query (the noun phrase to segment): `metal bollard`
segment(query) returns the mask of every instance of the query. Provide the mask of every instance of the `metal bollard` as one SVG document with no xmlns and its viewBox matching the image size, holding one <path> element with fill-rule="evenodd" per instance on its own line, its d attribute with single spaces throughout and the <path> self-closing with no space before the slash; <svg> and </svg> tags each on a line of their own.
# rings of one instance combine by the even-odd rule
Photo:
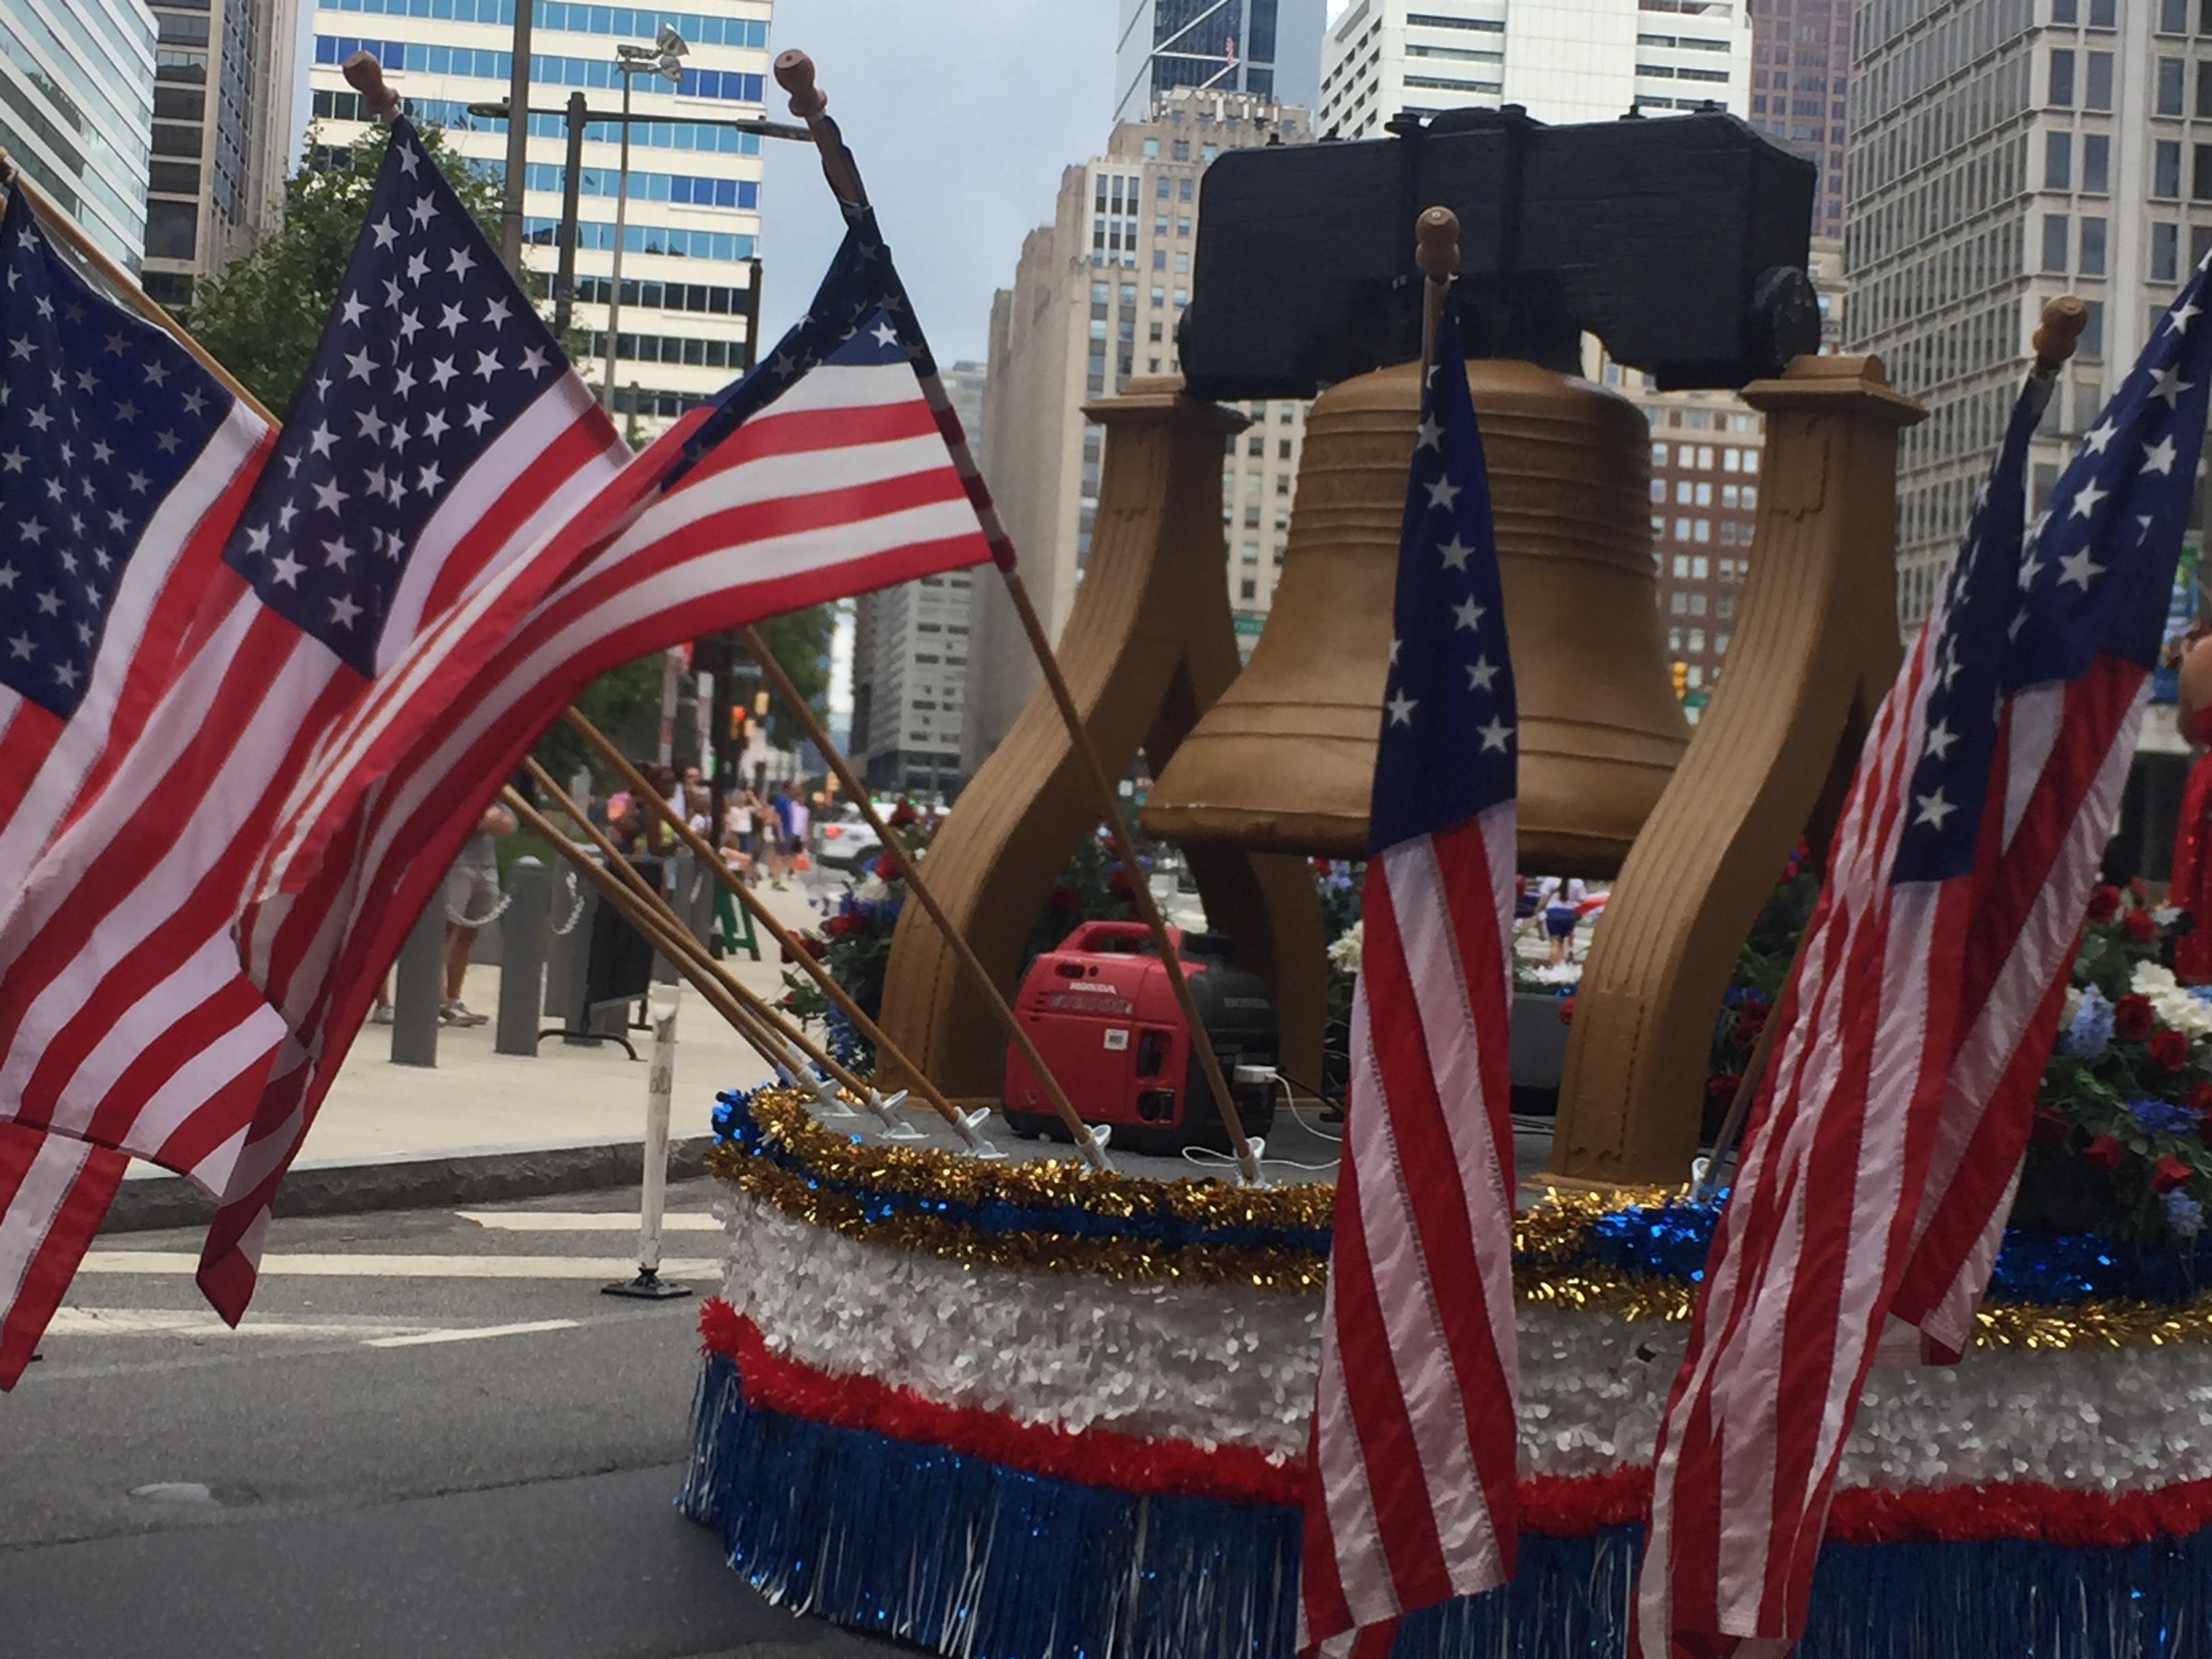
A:
<svg viewBox="0 0 2212 1659">
<path fill-rule="evenodd" d="M 676 916 L 688 927 L 690 920 L 685 903 L 696 868 L 696 860 L 688 848 L 679 848 L 667 862 L 672 885 L 663 892 Z M 653 971 L 654 982 L 672 986 L 681 982 L 677 969 L 665 956 L 656 953 Z"/>
<path fill-rule="evenodd" d="M 509 903 L 501 919 L 503 956 L 495 1030 L 496 1053 L 535 1057 L 539 1015 L 544 996 L 543 977 L 551 926 L 550 906 L 553 887 L 550 871 L 532 856 L 517 859 L 507 872 Z"/>
<path fill-rule="evenodd" d="M 442 891 L 434 896 L 402 947 L 396 968 L 391 1059 L 395 1064 L 435 1066 L 443 982 L 447 928 L 446 908 Z"/>
</svg>

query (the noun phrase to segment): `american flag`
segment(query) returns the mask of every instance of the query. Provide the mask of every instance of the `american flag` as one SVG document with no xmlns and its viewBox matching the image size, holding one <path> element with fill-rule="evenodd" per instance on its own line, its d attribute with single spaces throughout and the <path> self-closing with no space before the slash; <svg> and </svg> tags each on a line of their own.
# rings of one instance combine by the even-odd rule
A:
<svg viewBox="0 0 2212 1659">
<path fill-rule="evenodd" d="M 252 1293 L 260 1245 L 277 1187 L 324 1094 L 376 984 L 480 811 L 562 708 L 600 672 L 683 641 L 847 595 L 975 564 L 994 556 L 969 485 L 947 447 L 958 427 L 929 394 L 937 373 L 872 215 L 860 211 L 807 313 L 757 369 L 662 437 L 562 540 L 571 572 L 515 629 L 483 626 L 441 644 L 442 655 L 476 671 L 435 731 L 395 766 L 376 769 L 372 727 L 331 757 L 333 775 L 376 775 L 339 809 L 311 798 L 278 833 L 240 931 L 251 979 L 287 1014 L 295 1035 L 273 1072 L 204 1256 L 199 1282 L 218 1310 L 234 1320 Z"/>
<path fill-rule="evenodd" d="M 134 787 L 105 792 L 75 819 L 39 863 L 0 933 L 0 1102 L 19 1121 L 152 1159 L 219 1194 L 227 1188 L 286 1023 L 239 969 L 233 927 L 275 829 L 357 733 L 374 728 L 384 757 L 404 752 L 464 672 L 425 670 L 426 645 L 468 623 L 514 626 L 565 567 L 547 554 L 555 535 L 622 473 L 629 453 L 406 123 L 394 125 L 342 295 L 276 445 L 203 590 L 162 697 L 125 757 Z M 85 413 L 111 428 L 129 423 L 121 388 Z"/>
<path fill-rule="evenodd" d="M 1400 1615 L 1492 1588 L 1512 1576 L 1517 1547 L 1516 1415 L 1518 1379 L 1510 1258 L 1512 1156 L 1507 1062 L 1509 970 L 1516 872 L 1516 710 L 1486 473 L 1455 324 L 1439 325 L 1412 461 L 1363 900 L 1364 941 L 1352 1021 L 1352 1068 L 1305 1504 L 1300 1644 L 1329 1654 L 1386 1652 Z"/>
<path fill-rule="evenodd" d="M 72 810 L 96 797 L 143 726 L 270 441 L 268 425 L 169 336 L 104 295 L 51 242 L 26 190 L 13 190 L 0 221 L 0 892 L 16 893 Z M 12 1377 L 29 1354 L 28 1330 L 50 1318 L 77 1255 L 106 1212 L 127 1161 L 119 1154 L 8 1122 L 0 1124 L 0 1378 Z"/>
<path fill-rule="evenodd" d="M 2025 455 L 2047 390 L 2023 394 L 1942 597 L 1875 720 L 1834 844 L 1828 880 L 1782 1012 L 1784 1031 L 1722 1224 L 1658 1447 L 1651 1539 L 1638 1591 L 1642 1653 L 1779 1653 L 1801 1632 L 1839 1456 L 1865 1379 L 1893 1319 L 1952 1353 L 1964 1346 L 2015 1176 L 2071 954 L 2131 757 L 2197 475 L 2212 365 L 2200 268 L 2024 533 Z"/>
</svg>

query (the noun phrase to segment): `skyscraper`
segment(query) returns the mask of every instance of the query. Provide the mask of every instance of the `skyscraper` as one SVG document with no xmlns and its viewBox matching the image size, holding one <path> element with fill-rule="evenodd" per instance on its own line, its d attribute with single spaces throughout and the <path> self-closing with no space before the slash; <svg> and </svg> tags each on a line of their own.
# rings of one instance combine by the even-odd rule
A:
<svg viewBox="0 0 2212 1659">
<path fill-rule="evenodd" d="M 1817 164 L 1820 174 L 1815 202 L 1814 235 L 1839 238 L 1844 221 L 1847 94 L 1854 0 L 1754 0 L 1751 10 L 1754 55 L 1749 118 L 1757 129 Z"/>
<path fill-rule="evenodd" d="M 135 270 L 141 263 L 146 239 L 146 207 L 156 45 L 156 23 L 143 0 L 0 0 L 0 145 L 37 186 L 110 255 Z"/>
<path fill-rule="evenodd" d="M 1538 120 L 1558 124 L 1612 119 L 1630 111 L 1695 109 L 1710 101 L 1741 116 L 1747 109 L 1752 41 L 1749 22 L 1734 0 L 1614 0 L 1565 5 L 1545 0 L 1355 0 L 1327 34 L 1315 126 L 1320 133 L 1349 138 L 1378 137 L 1391 118 L 1403 112 L 1428 116 L 1447 109 L 1520 105 Z"/>
<path fill-rule="evenodd" d="M 1026 237 L 1012 286 L 994 296 L 985 410 L 991 451 L 988 474 L 1032 595 L 1049 632 L 1056 638 L 1072 608 L 1091 545 L 1104 441 L 1103 429 L 1086 422 L 1082 406 L 1138 379 L 1176 372 L 1176 328 L 1190 296 L 1200 176 L 1222 149 L 1310 139 L 1308 115 L 1256 96 L 1182 89 L 1161 95 L 1152 119 L 1118 124 L 1103 155 L 1065 172 L 1054 220 Z M 1227 446 L 1223 469 L 1223 520 L 1229 552 L 1224 578 L 1240 641 L 1249 651 L 1270 605 L 1286 537 L 1304 423 L 1304 405 L 1288 402 L 1244 405 L 1253 425 Z M 971 593 L 972 634 L 962 732 L 963 768 L 970 772 L 1006 732 L 1038 678 L 1018 623 L 997 582 L 981 579 Z"/>
<path fill-rule="evenodd" d="M 2094 423 L 2108 391 L 2137 355 L 2182 276 L 2212 246 L 2212 149 L 2191 118 L 2212 118 L 2212 66 L 2197 59 L 2212 37 L 2212 9 L 2174 0 L 1867 0 L 1858 9 L 1852 82 L 1846 254 L 1853 289 L 1848 326 L 1853 349 L 1879 352 L 1894 384 L 1927 405 L 1929 418 L 1900 434 L 1899 495 L 1899 623 L 1909 630 L 1926 616 L 2016 397 L 2043 303 L 2069 291 L 2087 302 L 2089 324 L 2053 398 L 2032 456 L 2032 508 L 2039 507 L 2074 438 Z"/>
<path fill-rule="evenodd" d="M 1318 83 L 1326 0 L 1120 0 L 1120 33 L 1115 53 L 1115 121 L 1145 121 L 1158 95 L 1182 86 L 1256 94 L 1310 110 Z"/>
<path fill-rule="evenodd" d="M 759 227 L 760 137 L 703 124 L 705 118 L 763 116 L 770 0 L 730 0 L 710 15 L 538 0 L 532 54 L 533 107 L 558 112 L 571 88 L 583 89 L 594 115 L 614 115 L 622 105 L 617 43 L 652 41 L 665 22 L 687 42 L 681 81 L 674 87 L 652 75 L 637 76 L 627 222 L 616 409 L 659 422 L 722 389 L 745 365 L 751 271 Z M 507 94 L 514 0 L 322 0 L 313 13 L 313 110 L 323 144 L 348 145 L 364 128 L 361 99 L 343 81 L 340 66 L 356 49 L 374 52 L 416 119 L 445 126 L 460 154 L 503 169 L 507 123 L 470 115 L 471 102 L 504 102 Z M 581 181 L 577 326 L 586 332 L 585 370 L 595 378 L 603 371 L 615 225 L 620 125 L 611 119 L 587 125 Z M 566 131 L 562 115 L 532 115 L 524 224 L 529 263 L 550 275 L 556 262 Z"/>
<path fill-rule="evenodd" d="M 173 311 L 188 313 L 195 279 L 220 270 L 276 223 L 300 126 L 293 121 L 294 59 L 300 13 L 291 0 L 196 0 L 196 4 L 154 0 L 161 41 L 154 98 L 145 281 L 148 292 Z"/>
</svg>

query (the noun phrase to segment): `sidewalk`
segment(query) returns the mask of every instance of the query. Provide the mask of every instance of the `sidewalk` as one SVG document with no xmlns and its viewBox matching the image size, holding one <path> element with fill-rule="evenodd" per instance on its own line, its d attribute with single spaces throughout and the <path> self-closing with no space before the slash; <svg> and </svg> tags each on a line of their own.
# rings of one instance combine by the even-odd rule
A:
<svg viewBox="0 0 2212 1659">
<path fill-rule="evenodd" d="M 644 1132 L 650 1032 L 627 1032 L 641 1057 L 633 1062 L 616 1044 L 572 1045 L 548 1037 L 532 1058 L 495 1052 L 495 1019 L 478 1027 L 441 1028 L 434 1067 L 393 1064 L 388 1027 L 364 1024 L 343 1060 L 285 1188 L 284 1206 L 333 1212 L 493 1199 L 635 1182 Z M 695 1173 L 708 1139 L 708 1120 L 716 1092 L 767 1081 L 769 1066 L 686 985 L 678 1016 L 672 1139 L 679 1150 L 676 1173 Z M 179 1179 L 148 1165 L 134 1164 L 110 1228 L 182 1225 L 210 1212 L 209 1202 Z M 771 1001 L 784 994 L 776 945 L 763 934 L 759 963 L 740 950 L 722 963 L 746 988 Z M 474 1012 L 496 1016 L 501 970 L 480 963 L 469 969 L 463 999 Z M 759 890 L 784 925 L 802 932 L 820 921 L 797 884 L 787 890 Z"/>
</svg>

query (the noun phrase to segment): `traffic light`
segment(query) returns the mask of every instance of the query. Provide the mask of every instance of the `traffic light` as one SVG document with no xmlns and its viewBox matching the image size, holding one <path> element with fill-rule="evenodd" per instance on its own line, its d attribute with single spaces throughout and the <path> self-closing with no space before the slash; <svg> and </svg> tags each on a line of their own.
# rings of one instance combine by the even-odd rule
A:
<svg viewBox="0 0 2212 1659">
<path fill-rule="evenodd" d="M 770 697 L 769 691 L 764 689 L 757 692 L 754 701 L 753 713 L 756 718 L 765 720 L 769 714 Z"/>
<path fill-rule="evenodd" d="M 1688 666 L 1686 662 L 1677 660 L 1671 664 L 1671 673 L 1674 692 L 1679 702 L 1686 697 L 1687 690 Z"/>
<path fill-rule="evenodd" d="M 742 706 L 732 705 L 729 710 L 729 740 L 733 743 L 744 743 L 747 736 L 747 716 Z"/>
</svg>

